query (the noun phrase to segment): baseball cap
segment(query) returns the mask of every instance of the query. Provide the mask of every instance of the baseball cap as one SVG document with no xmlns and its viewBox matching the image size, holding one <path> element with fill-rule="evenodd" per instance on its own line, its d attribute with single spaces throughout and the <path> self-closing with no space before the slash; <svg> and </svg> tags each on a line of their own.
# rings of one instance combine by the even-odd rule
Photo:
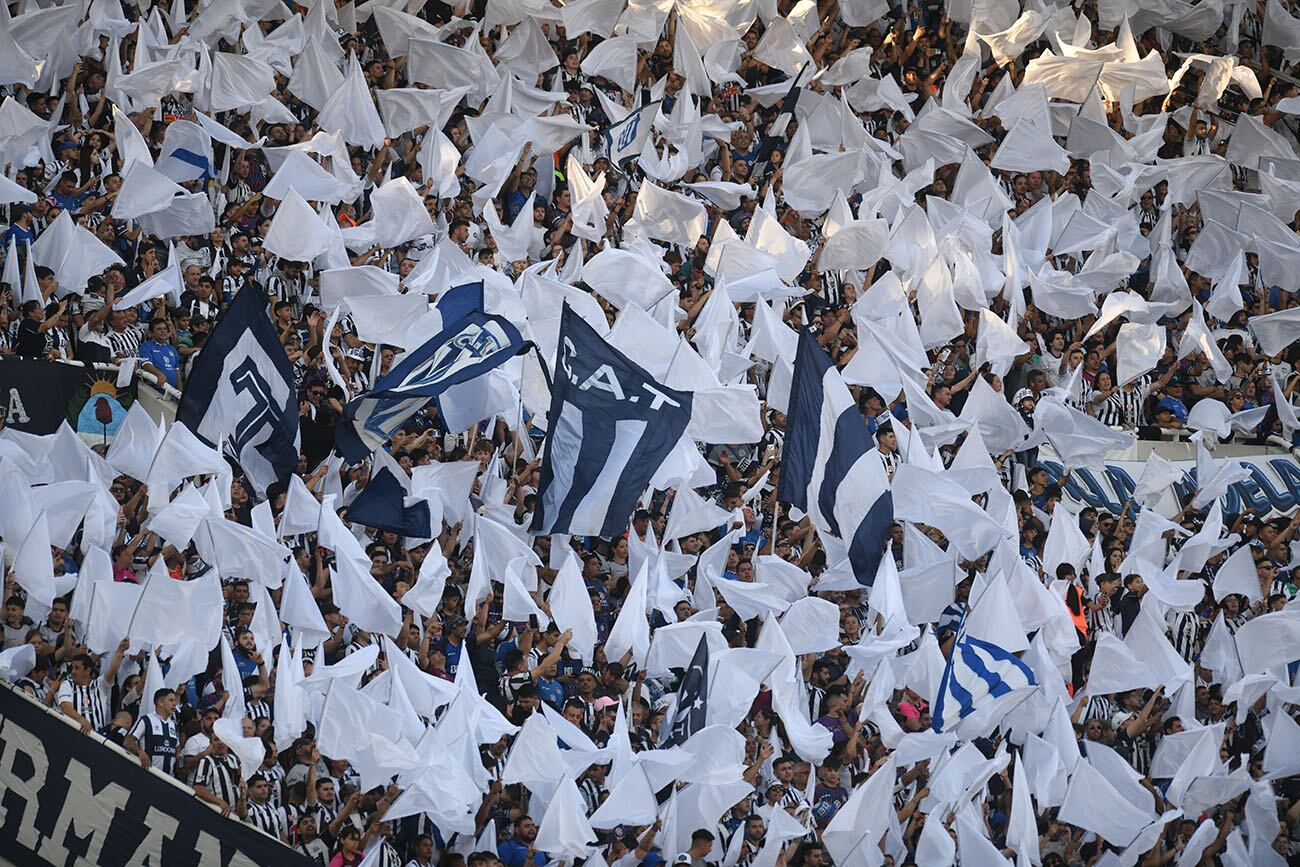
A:
<svg viewBox="0 0 1300 867">
<path fill-rule="evenodd" d="M 594 705 L 597 710 L 601 710 L 618 704 L 616 699 L 606 696 L 601 696 L 594 701 Z"/>
<path fill-rule="evenodd" d="M 1031 388 L 1021 388 L 1015 393 L 1013 403 L 1018 404 L 1026 399 L 1034 399 L 1035 395 Z"/>
</svg>

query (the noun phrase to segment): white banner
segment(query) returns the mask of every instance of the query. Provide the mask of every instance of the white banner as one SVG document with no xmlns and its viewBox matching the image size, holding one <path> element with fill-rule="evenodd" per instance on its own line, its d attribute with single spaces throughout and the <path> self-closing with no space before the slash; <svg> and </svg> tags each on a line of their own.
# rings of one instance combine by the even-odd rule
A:
<svg viewBox="0 0 1300 867">
<path fill-rule="evenodd" d="M 1246 511 L 1262 518 L 1292 513 L 1300 503 L 1300 462 L 1290 455 L 1276 454 L 1232 458 L 1250 469 L 1251 478 L 1233 485 L 1220 502 L 1226 519 Z M 1143 472 L 1144 461 L 1119 460 L 1106 463 L 1104 472 L 1082 469 L 1072 472 L 1063 489 L 1064 498 L 1073 512 L 1088 505 L 1118 515 L 1123 509 Z M 1195 490 L 1195 460 L 1176 460 L 1170 462 L 1185 473 L 1183 481 L 1175 484 L 1165 502 L 1173 508 L 1157 510 L 1170 514 L 1178 511 L 1185 496 Z M 1063 465 L 1047 455 L 1040 455 L 1038 463 L 1046 468 L 1052 481 L 1059 482 Z"/>
</svg>

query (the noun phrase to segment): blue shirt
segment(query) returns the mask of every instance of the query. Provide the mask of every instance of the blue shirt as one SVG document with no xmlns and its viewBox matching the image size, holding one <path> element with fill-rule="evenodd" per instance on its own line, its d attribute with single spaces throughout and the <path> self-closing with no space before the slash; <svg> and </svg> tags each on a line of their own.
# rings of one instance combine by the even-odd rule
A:
<svg viewBox="0 0 1300 867">
<path fill-rule="evenodd" d="M 524 867 L 527 859 L 527 845 L 512 839 L 500 843 L 498 847 L 498 856 L 504 867 Z M 532 862 L 537 867 L 545 867 L 546 861 L 545 855 L 540 852 L 535 852 Z"/>
<path fill-rule="evenodd" d="M 1157 405 L 1157 409 L 1169 409 L 1177 420 L 1181 423 L 1186 423 L 1188 418 L 1188 410 L 1182 401 L 1173 398 L 1169 396 L 1165 396 L 1160 399 Z"/>
<path fill-rule="evenodd" d="M 51 193 L 49 197 L 60 209 L 74 213 L 78 211 L 89 196 L 88 192 L 84 192 L 65 195 L 57 193 Z"/>
<path fill-rule="evenodd" d="M 439 647 L 445 658 L 445 669 L 448 675 L 454 678 L 461 662 L 464 649 L 469 637 L 467 633 L 466 639 L 458 645 L 454 644 L 445 636 L 439 639 Z M 468 661 L 468 655 L 465 660 Z"/>
<path fill-rule="evenodd" d="M 30 245 L 35 239 L 35 235 L 32 230 L 26 229 L 19 225 L 15 224 L 10 226 L 4 238 L 4 246 L 7 251 L 9 239 L 13 238 L 18 246 L 23 246 Z"/>
<path fill-rule="evenodd" d="M 242 650 L 236 649 L 233 654 L 234 658 L 241 680 L 257 673 L 257 663 L 249 657 L 244 654 Z"/>
<path fill-rule="evenodd" d="M 160 344 L 150 340 L 141 342 L 138 352 L 140 358 L 149 363 L 162 372 L 171 386 L 176 387 L 179 367 L 179 354 L 176 348 L 169 343 L 165 344 Z"/>
<path fill-rule="evenodd" d="M 562 710 L 565 699 L 565 689 L 558 681 L 545 678 L 538 678 L 535 683 L 537 691 L 539 697 L 554 709 L 558 711 Z"/>
</svg>

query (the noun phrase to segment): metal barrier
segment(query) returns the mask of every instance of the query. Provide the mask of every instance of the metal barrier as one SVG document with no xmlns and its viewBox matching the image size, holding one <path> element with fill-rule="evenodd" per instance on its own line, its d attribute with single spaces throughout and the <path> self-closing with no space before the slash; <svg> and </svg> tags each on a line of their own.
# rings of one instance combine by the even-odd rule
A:
<svg viewBox="0 0 1300 867">
<path fill-rule="evenodd" d="M 135 371 L 138 381 L 137 395 L 142 405 L 155 422 L 162 421 L 170 423 L 175 421 L 177 408 L 182 395 L 181 391 L 164 381 L 159 381 L 152 375 L 136 366 Z M 103 372 L 117 374 L 122 370 L 121 365 L 109 363 L 89 362 L 59 359 L 57 363 Z"/>
</svg>

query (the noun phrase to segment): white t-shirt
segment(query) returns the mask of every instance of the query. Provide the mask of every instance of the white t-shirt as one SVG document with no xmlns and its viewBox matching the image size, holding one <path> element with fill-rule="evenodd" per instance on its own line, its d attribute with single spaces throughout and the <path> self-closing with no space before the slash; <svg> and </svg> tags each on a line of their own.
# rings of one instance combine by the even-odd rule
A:
<svg viewBox="0 0 1300 867">
<path fill-rule="evenodd" d="M 210 744 L 210 738 L 201 732 L 191 736 L 185 743 L 180 752 L 180 759 L 183 761 L 186 757 L 197 756 L 209 748 Z M 192 786 L 197 767 L 197 763 L 195 768 L 189 772 L 186 781 Z"/>
</svg>

